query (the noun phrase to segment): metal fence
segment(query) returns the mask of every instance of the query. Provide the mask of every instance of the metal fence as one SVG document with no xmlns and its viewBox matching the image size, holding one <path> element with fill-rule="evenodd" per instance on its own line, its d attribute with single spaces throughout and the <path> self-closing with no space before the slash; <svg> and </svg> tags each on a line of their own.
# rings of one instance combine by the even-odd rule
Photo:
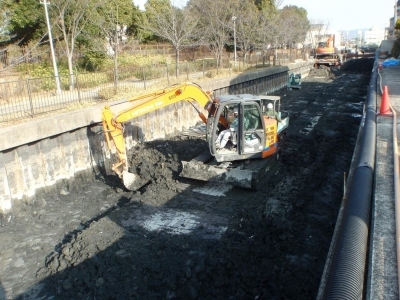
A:
<svg viewBox="0 0 400 300">
<path fill-rule="evenodd" d="M 157 64 L 140 67 L 119 67 L 116 74 L 112 70 L 103 72 L 79 73 L 71 75 L 61 75 L 57 77 L 29 78 L 0 82 L 0 122 L 7 122 L 29 118 L 55 111 L 66 110 L 72 110 L 102 101 L 106 101 L 118 94 L 138 92 L 145 90 L 156 83 L 163 83 L 168 86 L 174 83 L 185 81 L 195 81 L 204 77 L 212 78 L 221 71 L 232 73 L 257 68 L 264 68 L 273 65 L 283 65 L 299 56 L 291 57 L 280 54 L 279 58 L 255 56 L 250 60 L 237 60 L 236 64 L 231 60 L 224 60 L 217 68 L 215 59 L 203 59 L 190 62 L 181 62 L 178 66 L 178 75 L 176 64 Z M 56 91 L 56 80 L 59 80 L 61 91 Z"/>
</svg>

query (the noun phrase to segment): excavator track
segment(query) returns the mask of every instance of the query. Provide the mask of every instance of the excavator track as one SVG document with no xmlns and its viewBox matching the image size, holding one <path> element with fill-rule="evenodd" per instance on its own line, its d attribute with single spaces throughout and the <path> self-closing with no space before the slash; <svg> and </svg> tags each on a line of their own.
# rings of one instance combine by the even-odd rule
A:
<svg viewBox="0 0 400 300">
<path fill-rule="evenodd" d="M 260 184 L 264 181 L 278 169 L 279 165 L 279 153 L 267 158 L 261 159 L 254 159 L 242 161 L 226 162 L 220 163 L 216 162 L 213 156 L 207 150 L 191 160 L 190 162 L 182 161 L 183 168 L 180 176 L 186 178 L 210 182 L 216 182 L 228 184 L 234 186 L 253 190 L 257 190 Z"/>
</svg>

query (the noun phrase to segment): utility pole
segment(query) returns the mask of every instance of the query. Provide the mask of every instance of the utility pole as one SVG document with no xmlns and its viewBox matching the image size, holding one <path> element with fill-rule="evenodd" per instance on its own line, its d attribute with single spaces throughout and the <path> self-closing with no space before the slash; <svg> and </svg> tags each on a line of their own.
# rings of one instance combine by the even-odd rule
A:
<svg viewBox="0 0 400 300">
<path fill-rule="evenodd" d="M 114 51 L 114 90 L 115 94 L 117 94 L 118 80 L 118 57 L 119 41 L 120 29 L 119 22 L 119 18 L 118 11 L 119 7 L 117 3 L 116 4 L 116 11 L 117 15 L 116 18 L 115 37 L 114 45 L 113 43 Z"/>
<path fill-rule="evenodd" d="M 50 24 L 48 13 L 47 5 L 48 5 L 51 3 L 46 1 L 48 0 L 40 0 L 40 3 L 44 5 L 45 9 L 45 13 L 48 30 L 48 34 L 51 52 L 52 59 L 54 72 L 56 85 L 56 90 L 57 94 L 60 94 L 61 92 L 59 76 L 56 61 L 53 43 Z"/>
<path fill-rule="evenodd" d="M 236 68 L 236 61 L 237 57 L 236 48 L 236 21 L 237 17 L 235 16 L 232 17 L 232 18 L 234 26 L 234 65 Z"/>
</svg>

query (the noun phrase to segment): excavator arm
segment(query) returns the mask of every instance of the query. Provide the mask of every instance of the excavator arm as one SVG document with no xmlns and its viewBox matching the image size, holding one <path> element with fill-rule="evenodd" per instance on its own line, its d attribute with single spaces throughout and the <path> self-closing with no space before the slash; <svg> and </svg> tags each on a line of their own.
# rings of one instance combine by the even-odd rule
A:
<svg viewBox="0 0 400 300">
<path fill-rule="evenodd" d="M 116 149 L 118 157 L 118 162 L 114 164 L 112 168 L 123 180 L 125 187 L 131 190 L 136 190 L 146 183 L 142 181 L 137 174 L 128 173 L 128 160 L 126 152 L 124 136 L 123 137 L 124 127 L 124 123 L 128 121 L 174 103 L 185 100 L 192 104 L 197 111 L 201 119 L 206 123 L 207 119 L 196 107 L 193 102 L 197 103 L 206 110 L 209 110 L 213 101 L 211 97 L 213 93 L 203 91 L 199 85 L 190 82 L 172 86 L 155 92 L 130 99 L 125 102 L 132 102 L 133 107 L 124 110 L 117 114 L 113 113 L 110 106 L 105 106 L 102 112 L 102 122 L 108 149 L 112 148 L 112 140 Z"/>
</svg>

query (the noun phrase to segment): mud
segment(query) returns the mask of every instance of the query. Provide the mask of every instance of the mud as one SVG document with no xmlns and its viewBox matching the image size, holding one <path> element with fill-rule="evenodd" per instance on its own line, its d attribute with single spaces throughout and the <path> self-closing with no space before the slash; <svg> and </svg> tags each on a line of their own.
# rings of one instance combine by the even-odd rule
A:
<svg viewBox="0 0 400 300">
<path fill-rule="evenodd" d="M 188 160 L 208 147 L 201 137 L 184 135 L 139 145 L 129 153 L 134 169 L 150 182 L 137 192 L 127 192 L 112 177 L 89 183 L 77 180 L 58 195 L 27 204 L 17 212 L 12 225 L 0 228 L 2 240 L 0 247 L 0 298 L 9 299 L 315 299 L 343 194 L 345 174 L 349 169 L 355 145 L 373 62 L 369 60 L 355 60 L 340 70 L 314 69 L 303 81 L 301 90 L 281 90 L 282 108 L 290 113 L 290 122 L 280 167 L 275 174 L 256 191 L 228 187 L 223 185 L 208 185 L 203 182 L 180 178 L 181 160 Z"/>
</svg>

